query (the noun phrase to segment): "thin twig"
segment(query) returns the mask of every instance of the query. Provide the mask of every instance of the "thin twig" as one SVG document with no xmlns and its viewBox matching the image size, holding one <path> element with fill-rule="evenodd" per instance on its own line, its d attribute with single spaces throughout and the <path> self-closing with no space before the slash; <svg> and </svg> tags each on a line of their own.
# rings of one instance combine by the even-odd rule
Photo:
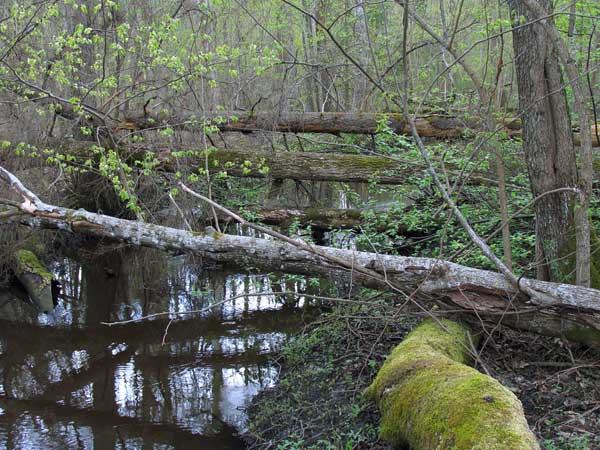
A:
<svg viewBox="0 0 600 450">
<path fill-rule="evenodd" d="M 214 303 L 207 307 L 196 310 L 192 310 L 180 312 L 164 312 L 156 313 L 129 320 L 110 322 L 100 322 L 101 325 L 110 326 L 125 325 L 154 319 L 167 316 L 171 317 L 176 316 L 183 316 L 195 314 L 201 314 L 207 312 L 216 307 L 240 298 L 263 296 L 288 296 L 292 295 L 302 297 L 318 300 L 368 305 L 373 303 L 364 301 L 352 300 L 326 296 L 321 296 L 292 291 L 285 291 L 281 292 L 271 291 L 269 292 L 246 293 L 230 297 L 221 301 Z"/>
</svg>

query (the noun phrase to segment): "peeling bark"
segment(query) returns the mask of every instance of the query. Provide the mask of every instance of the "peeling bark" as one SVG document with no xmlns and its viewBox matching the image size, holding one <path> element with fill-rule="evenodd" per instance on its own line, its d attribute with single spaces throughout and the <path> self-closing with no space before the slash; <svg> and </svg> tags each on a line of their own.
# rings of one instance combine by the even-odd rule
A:
<svg viewBox="0 0 600 450">
<path fill-rule="evenodd" d="M 413 293 L 416 288 L 428 298 L 434 296 L 435 300 L 463 313 L 472 320 L 478 321 L 482 318 L 495 322 L 501 321 L 516 328 L 562 337 L 600 347 L 600 290 L 523 278 L 519 280 L 520 291 L 500 273 L 471 268 L 445 261 L 429 258 L 393 256 L 316 246 L 310 246 L 322 255 L 309 252 L 292 245 L 271 240 L 215 233 L 208 235 L 161 226 L 45 204 L 32 193 L 11 173 L 0 167 L 0 177 L 25 199 L 21 209 L 30 216 L 13 220 L 32 227 L 55 229 L 71 233 L 81 233 L 86 235 L 179 253 L 188 252 L 218 263 L 233 265 L 248 270 L 254 269 L 331 277 L 345 276 L 355 284 L 380 289 Z M 540 296 L 530 299 L 520 292 L 526 288 L 538 292 Z M 335 259 L 347 261 L 344 267 L 330 261 Z"/>
</svg>

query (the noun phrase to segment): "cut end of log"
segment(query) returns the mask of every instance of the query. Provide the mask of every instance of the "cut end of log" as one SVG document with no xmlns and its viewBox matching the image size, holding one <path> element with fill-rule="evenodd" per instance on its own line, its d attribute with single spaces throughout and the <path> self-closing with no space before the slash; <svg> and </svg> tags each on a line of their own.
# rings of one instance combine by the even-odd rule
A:
<svg viewBox="0 0 600 450">
<path fill-rule="evenodd" d="M 445 320 L 438 323 L 428 319 L 411 333 L 395 348 L 386 361 L 373 383 L 364 393 L 375 400 L 382 412 L 380 437 L 399 449 L 408 446 L 415 450 L 437 449 L 442 450 L 539 450 L 539 445 L 528 427 L 521 404 L 517 397 L 496 380 L 464 364 L 470 359 L 468 351 L 473 341 L 468 326 Z"/>
</svg>

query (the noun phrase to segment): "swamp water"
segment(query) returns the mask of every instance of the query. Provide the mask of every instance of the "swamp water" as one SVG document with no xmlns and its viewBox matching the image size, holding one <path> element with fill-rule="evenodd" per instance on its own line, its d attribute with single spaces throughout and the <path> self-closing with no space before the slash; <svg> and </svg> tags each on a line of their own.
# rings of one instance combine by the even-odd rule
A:
<svg viewBox="0 0 600 450">
<path fill-rule="evenodd" d="M 272 282 L 267 276 L 230 274 L 220 270 L 203 271 L 200 262 L 183 257 L 167 257 L 155 251 L 112 250 L 99 248 L 84 256 L 57 259 L 49 267 L 61 283 L 64 297 L 50 315 L 38 314 L 8 291 L 0 293 L 0 449 L 243 449 L 245 444 L 236 436 L 244 431 L 247 421 L 244 409 L 258 392 L 277 383 L 278 367 L 269 359 L 290 333 L 298 330 L 315 311 L 301 296 L 279 296 L 267 293 L 303 290 L 299 282 Z M 185 316 L 171 322 L 172 315 L 110 328 L 100 323 L 134 319 L 160 312 L 184 312 L 192 310 L 205 310 L 193 316 Z M 261 294 L 245 298 L 240 294 Z"/>
</svg>

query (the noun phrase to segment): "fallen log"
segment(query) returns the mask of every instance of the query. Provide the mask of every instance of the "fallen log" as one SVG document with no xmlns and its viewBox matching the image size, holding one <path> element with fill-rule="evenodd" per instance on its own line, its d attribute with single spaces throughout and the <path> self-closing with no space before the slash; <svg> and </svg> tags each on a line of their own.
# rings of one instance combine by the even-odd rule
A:
<svg viewBox="0 0 600 450">
<path fill-rule="evenodd" d="M 19 209 L 28 216 L 10 219 L 31 227 L 55 229 L 71 233 L 78 233 L 176 253 L 189 252 L 213 262 L 233 265 L 249 270 L 274 270 L 292 273 L 330 277 L 345 277 L 354 284 L 412 294 L 416 290 L 437 302 L 447 305 L 476 321 L 483 319 L 506 324 L 516 328 L 569 339 L 600 347 L 600 290 L 522 278 L 518 285 L 540 293 L 535 299 L 524 295 L 499 273 L 466 267 L 450 262 L 429 258 L 393 256 L 316 246 L 311 246 L 329 259 L 289 244 L 265 239 L 216 233 L 202 234 L 141 222 L 126 220 L 82 210 L 74 210 L 44 203 L 11 173 L 0 167 L 0 179 L 24 199 Z M 343 265 L 332 263 L 333 259 L 347 262 Z"/>
<path fill-rule="evenodd" d="M 363 216 L 367 213 L 374 214 L 388 214 L 391 219 L 399 217 L 399 215 L 392 212 L 364 209 L 348 209 L 317 207 L 310 207 L 308 208 L 264 208 L 252 212 L 259 222 L 269 225 L 275 225 L 285 227 L 289 227 L 292 223 L 296 222 L 303 226 L 310 226 L 314 229 L 324 230 L 339 229 L 357 229 L 365 225 L 369 221 Z M 406 226 L 400 223 L 395 223 L 395 231 L 402 234 L 411 233 Z M 216 212 L 217 216 L 220 222 L 228 223 L 234 220 L 229 216 L 220 212 Z M 374 227 L 379 231 L 390 230 L 389 226 L 382 224 L 379 228 L 378 224 Z M 423 232 L 414 234 L 422 237 Z M 207 217 L 207 220 L 212 220 L 212 217 Z"/>
<path fill-rule="evenodd" d="M 310 152 L 271 152 L 255 150 L 214 148 L 209 150 L 191 149 L 184 150 L 168 148 L 163 145 L 151 145 L 140 143 L 125 146 L 119 149 L 120 157 L 131 165 L 136 166 L 135 161 L 144 161 L 148 153 L 154 154 L 159 162 L 157 170 L 173 173 L 185 168 L 192 172 L 208 167 L 211 174 L 224 173 L 232 177 L 287 179 L 302 181 L 348 182 L 365 183 L 375 182 L 388 185 L 398 185 L 405 184 L 425 169 L 421 162 L 409 161 L 399 161 L 385 156 L 350 154 Z M 69 157 L 75 156 L 80 159 L 80 166 L 99 150 L 92 150 L 91 142 L 50 140 L 43 143 L 29 144 L 22 143 L 9 145 L 0 149 L 0 162 L 3 154 L 18 149 L 21 154 L 42 154 L 53 151 Z M 497 185 L 495 173 L 480 170 L 470 174 L 463 184 L 468 185 Z M 444 168 L 450 177 L 455 173 L 461 173 L 461 167 L 446 162 Z M 514 161 L 514 166 L 507 169 L 513 175 L 522 172 L 518 161 Z M 595 159 L 596 175 L 600 170 L 600 154 Z M 173 156 L 174 152 L 186 153 L 182 158 Z M 208 154 L 208 166 L 204 156 Z M 510 185 L 518 189 L 518 185 Z M 596 183 L 599 176 L 595 175 Z"/>
<path fill-rule="evenodd" d="M 427 320 L 406 337 L 390 354 L 365 394 L 376 402 L 381 412 L 380 437 L 397 448 L 409 447 L 414 450 L 507 450 L 539 450 L 539 445 L 527 424 L 521 403 L 515 395 L 496 380 L 466 365 L 470 360 L 469 352 L 477 340 L 466 325 L 446 320 L 439 321 Z"/>
<path fill-rule="evenodd" d="M 403 184 L 414 171 L 390 159 L 376 156 L 306 152 L 274 152 L 215 149 L 208 154 L 208 166 L 210 171 L 214 173 L 221 172 L 237 177 L 266 178 L 319 181 L 356 182 L 364 182 L 375 181 L 382 184 Z M 166 154 L 161 166 L 165 170 L 173 171 L 173 159 Z"/>
<path fill-rule="evenodd" d="M 234 149 L 222 149 L 218 148 L 207 150 L 194 149 L 183 151 L 187 156 L 177 157 L 172 154 L 177 150 L 158 145 L 135 144 L 119 149 L 119 153 L 122 159 L 131 163 L 135 161 L 144 161 L 147 152 L 155 155 L 159 163 L 157 170 L 173 173 L 186 168 L 192 172 L 208 167 L 210 174 L 224 173 L 234 177 L 288 179 L 302 181 L 354 182 L 361 183 L 377 182 L 381 184 L 395 185 L 406 184 L 409 178 L 425 167 L 412 161 L 401 162 L 384 156 L 311 152 L 271 152 L 256 150 Z M 79 158 L 83 161 L 88 160 L 94 153 L 91 149 L 91 143 L 80 141 L 50 141 L 44 144 L 30 145 L 19 144 L 8 147 L 4 151 L 19 148 L 20 152 L 38 155 L 48 150 Z M 465 184 L 485 185 L 494 184 L 495 174 L 482 172 L 470 176 Z M 452 170 L 451 166 L 446 163 L 446 169 Z M 208 157 L 208 165 L 204 158 Z"/>
<path fill-rule="evenodd" d="M 15 254 L 15 276 L 21 283 L 27 292 L 34 304 L 43 312 L 48 312 L 54 308 L 52 286 L 53 276 L 42 264 L 34 253 L 28 250 L 20 249 Z"/>
<path fill-rule="evenodd" d="M 312 208 L 280 208 L 262 209 L 257 212 L 258 219 L 263 223 L 271 225 L 279 225 L 288 226 L 294 222 L 298 222 L 302 225 L 323 229 L 350 229 L 359 227 L 364 222 L 363 217 L 363 210 L 357 209 L 344 209 L 332 208 L 314 207 Z"/>
<path fill-rule="evenodd" d="M 152 116 L 132 118 L 126 118 L 118 125 L 119 129 L 141 130 L 155 128 L 162 124 L 177 124 L 182 127 L 189 127 L 198 124 L 209 123 L 222 132 L 252 132 L 261 130 L 268 131 L 300 133 L 331 133 L 374 134 L 378 132 L 381 122 L 387 121 L 389 127 L 399 134 L 410 134 L 410 128 L 402 114 L 394 113 L 385 114 L 326 112 L 321 113 L 305 112 L 284 112 L 278 115 L 272 113 L 236 111 L 224 111 L 222 112 L 209 112 L 179 117 L 168 117 Z M 461 138 L 469 129 L 474 129 L 477 125 L 476 121 L 463 119 L 443 114 L 431 114 L 418 117 L 416 121 L 421 136 L 441 138 Z"/>
<path fill-rule="evenodd" d="M 396 113 L 290 112 L 284 112 L 278 115 L 268 112 L 222 111 L 224 112 L 207 112 L 177 117 L 145 116 L 124 118 L 114 129 L 143 130 L 166 126 L 184 128 L 192 128 L 209 123 L 221 132 L 247 132 L 267 131 L 297 133 L 364 134 L 376 134 L 380 129 L 380 123 L 387 120 L 387 124 L 396 134 L 411 135 L 410 127 L 402 114 Z M 459 139 L 482 130 L 481 121 L 476 118 L 460 117 L 442 114 L 428 114 L 415 117 L 415 122 L 419 136 L 440 139 Z M 511 137 L 522 135 L 521 120 L 509 118 L 498 122 L 500 131 Z M 597 128 L 592 126 L 594 147 L 600 146 L 594 132 Z M 579 134 L 574 128 L 574 138 L 576 146 L 580 144 Z"/>
</svg>

